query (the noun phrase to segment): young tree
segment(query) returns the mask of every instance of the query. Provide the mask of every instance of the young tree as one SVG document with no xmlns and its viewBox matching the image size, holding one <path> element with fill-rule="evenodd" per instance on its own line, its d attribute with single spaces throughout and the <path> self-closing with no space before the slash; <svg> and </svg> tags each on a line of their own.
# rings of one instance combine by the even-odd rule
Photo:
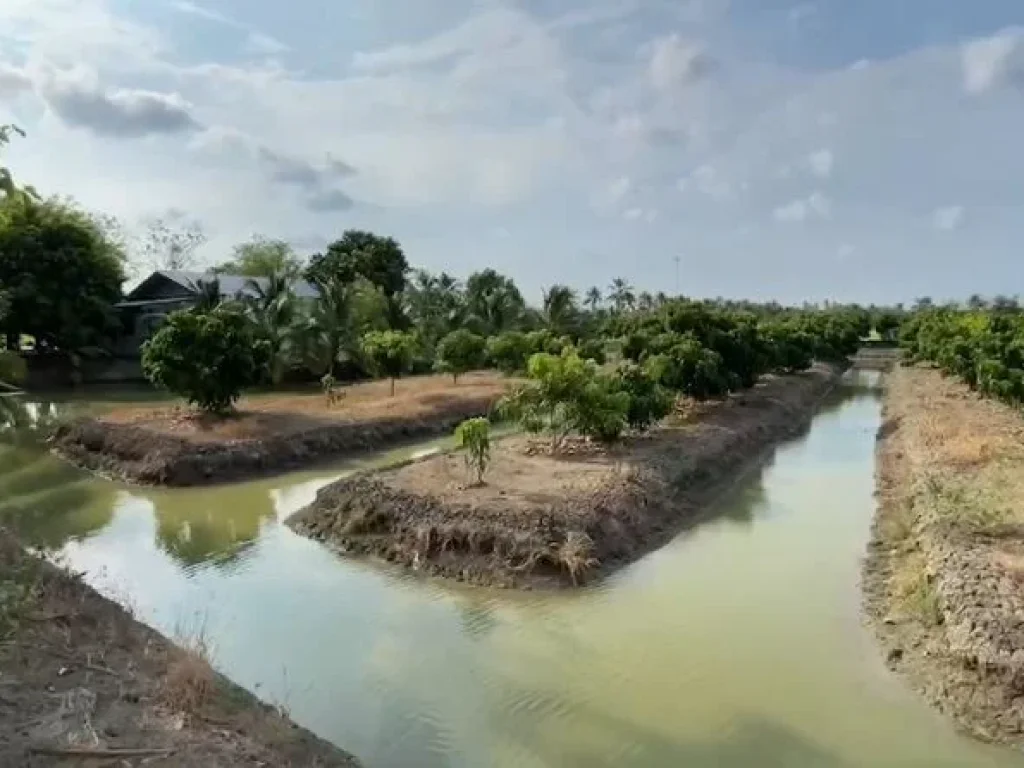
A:
<svg viewBox="0 0 1024 768">
<path fill-rule="evenodd" d="M 117 318 L 113 306 L 121 297 L 124 255 L 116 246 L 105 238 L 91 217 L 68 202 L 56 199 L 36 200 L 25 194 L 0 198 L 0 283 L 6 295 L 8 309 L 0 320 L 0 330 L 7 336 L 9 348 L 16 349 L 22 333 L 35 337 L 37 344 L 71 352 L 87 347 L 104 345 L 118 329 Z"/>
<path fill-rule="evenodd" d="M 490 461 L 490 421 L 485 418 L 472 418 L 460 423 L 455 430 L 455 437 L 459 447 L 465 450 L 465 462 L 467 469 L 474 478 L 473 486 L 484 486 L 483 476 Z"/>
<path fill-rule="evenodd" d="M 289 243 L 283 240 L 267 238 L 256 234 L 250 241 L 238 244 L 234 247 L 231 260 L 214 267 L 212 271 L 222 274 L 240 275 L 252 278 L 282 277 L 291 282 L 301 275 L 303 267 L 301 259 L 297 256 Z"/>
<path fill-rule="evenodd" d="M 453 382 L 457 383 L 459 375 L 478 368 L 483 364 L 486 342 L 484 338 L 465 329 L 459 329 L 445 336 L 438 344 L 436 366 L 438 370 L 453 374 Z"/>
<path fill-rule="evenodd" d="M 411 366 L 414 348 L 414 337 L 410 334 L 392 330 L 385 331 L 371 331 L 363 336 L 361 346 L 362 352 L 371 370 L 379 377 L 388 377 L 390 381 L 390 394 L 394 397 L 396 380 L 407 372 Z"/>
<path fill-rule="evenodd" d="M 489 363 L 502 372 L 508 375 L 516 374 L 525 370 L 528 358 L 531 353 L 530 342 L 526 334 L 519 331 L 510 331 L 491 337 L 486 341 L 486 356 Z"/>
<path fill-rule="evenodd" d="M 406 286 L 406 277 L 409 267 L 405 254 L 397 241 L 390 237 L 383 237 L 366 231 L 348 230 L 336 241 L 330 244 L 325 253 L 314 255 L 306 272 L 306 278 L 312 282 L 321 282 L 325 280 L 339 280 L 344 283 L 352 283 L 361 277 L 377 288 L 384 298 L 386 305 L 388 328 L 399 329 L 406 327 L 407 319 L 402 310 L 401 296 Z"/>
<path fill-rule="evenodd" d="M 184 398 L 205 411 L 221 414 L 229 410 L 244 388 L 257 383 L 260 366 L 266 358 L 261 343 L 254 338 L 250 323 L 241 313 L 226 309 L 219 309 L 211 312 L 182 311 L 171 314 L 154 336 L 143 345 L 142 364 L 145 375 L 153 384 Z"/>
</svg>

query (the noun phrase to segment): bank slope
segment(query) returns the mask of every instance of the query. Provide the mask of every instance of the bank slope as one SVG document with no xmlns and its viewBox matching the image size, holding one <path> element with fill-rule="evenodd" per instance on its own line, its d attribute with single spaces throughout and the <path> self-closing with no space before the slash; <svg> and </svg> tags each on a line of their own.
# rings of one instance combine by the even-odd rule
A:
<svg viewBox="0 0 1024 768">
<path fill-rule="evenodd" d="M 884 646 L 890 666 L 905 673 L 927 699 L 969 731 L 982 738 L 1024 744 L 1024 422 L 1019 411 L 979 397 L 963 385 L 927 368 L 902 368 L 888 377 L 877 451 L 878 505 L 863 576 L 866 612 Z"/>
<path fill-rule="evenodd" d="M 508 587 L 575 586 L 609 573 L 650 551 L 698 516 L 714 491 L 776 442 L 805 429 L 822 397 L 833 388 L 842 372 L 837 366 L 817 365 L 802 374 L 764 377 L 754 388 L 703 406 L 693 418 L 667 422 L 647 435 L 633 438 L 613 449 L 596 451 L 581 443 L 571 455 L 549 456 L 524 437 L 501 441 L 497 446 L 483 487 L 469 487 L 460 455 L 440 455 L 397 468 L 351 475 L 320 490 L 314 503 L 288 520 L 290 527 L 343 553 L 375 556 L 419 571 L 475 583 Z"/>
</svg>

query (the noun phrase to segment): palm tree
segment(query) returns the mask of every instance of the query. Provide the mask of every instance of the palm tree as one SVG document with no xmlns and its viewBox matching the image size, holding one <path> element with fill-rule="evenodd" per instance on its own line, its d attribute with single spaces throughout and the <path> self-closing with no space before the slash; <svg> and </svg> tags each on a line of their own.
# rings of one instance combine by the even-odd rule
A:
<svg viewBox="0 0 1024 768">
<path fill-rule="evenodd" d="M 655 305 L 654 297 L 648 291 L 642 291 L 637 298 L 637 306 L 639 310 L 646 312 L 652 311 Z"/>
<path fill-rule="evenodd" d="M 575 292 L 566 285 L 554 285 L 544 293 L 543 302 L 543 309 L 545 321 L 552 331 L 561 335 L 569 332 L 575 323 L 578 312 Z"/>
<path fill-rule="evenodd" d="M 250 314 L 261 338 L 269 344 L 271 384 L 280 384 L 292 358 L 295 336 L 296 300 L 289 280 L 284 273 L 272 272 L 264 279 L 250 279 L 246 281 L 246 289 L 249 295 L 246 303 Z"/>
<path fill-rule="evenodd" d="M 330 279 L 318 281 L 319 299 L 306 323 L 302 337 L 306 347 L 305 352 L 309 362 L 316 371 L 333 375 L 335 365 L 350 356 L 355 343 L 352 325 L 352 294 L 350 285 L 340 280 Z"/>
<path fill-rule="evenodd" d="M 200 279 L 192 283 L 191 286 L 196 294 L 197 298 L 193 306 L 194 311 L 201 312 L 209 312 L 219 307 L 223 302 L 219 279 L 214 278 L 209 280 Z"/>
<path fill-rule="evenodd" d="M 627 281 L 622 278 L 615 278 L 611 284 L 608 297 L 617 313 L 620 313 L 626 310 L 630 310 L 634 307 L 636 299 L 632 287 Z"/>
<path fill-rule="evenodd" d="M 596 312 L 603 301 L 603 295 L 601 291 L 598 287 L 594 286 L 587 291 L 584 301 L 584 303 L 592 312 Z"/>
</svg>

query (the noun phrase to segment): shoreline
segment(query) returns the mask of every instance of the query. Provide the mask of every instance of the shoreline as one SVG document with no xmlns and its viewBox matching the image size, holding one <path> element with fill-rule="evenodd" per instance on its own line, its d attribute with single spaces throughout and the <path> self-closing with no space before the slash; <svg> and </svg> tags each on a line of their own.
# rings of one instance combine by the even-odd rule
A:
<svg viewBox="0 0 1024 768">
<path fill-rule="evenodd" d="M 257 765 L 357 768 L 358 760 L 290 720 L 284 711 L 264 703 L 211 668 L 199 637 L 192 648 L 179 645 L 134 618 L 131 614 L 64 569 L 23 549 L 13 536 L 0 529 L 0 583 L 13 597 L 0 602 L 0 628 L 5 639 L 0 646 L 0 724 L 0 764 L 28 766 L 107 763 L 171 766 L 219 765 L 227 768 Z"/>
<path fill-rule="evenodd" d="M 258 438 L 201 442 L 135 425 L 109 422 L 94 418 L 79 419 L 60 426 L 50 441 L 52 452 L 74 465 L 104 477 L 138 485 L 180 487 L 215 485 L 313 468 L 320 464 L 354 454 L 399 446 L 404 442 L 447 435 L 465 419 L 488 415 L 493 398 L 457 401 L 438 413 L 427 416 L 395 416 L 357 421 L 323 424 L 292 433 Z"/>
<path fill-rule="evenodd" d="M 542 455 L 527 438 L 512 438 L 497 444 L 485 487 L 462 485 L 461 457 L 449 454 L 429 457 L 403 467 L 357 473 L 322 488 L 311 505 L 291 516 L 286 524 L 296 532 L 319 541 L 341 554 L 374 557 L 429 576 L 440 576 L 478 585 L 523 589 L 579 587 L 605 577 L 655 549 L 700 517 L 709 502 L 776 444 L 807 427 L 822 400 L 837 384 L 845 367 L 820 364 L 801 374 L 765 377 L 752 388 L 703 406 L 700 415 L 688 423 L 667 422 L 645 435 L 631 437 L 623 445 L 592 453 L 581 443 L 579 455 Z"/>
<path fill-rule="evenodd" d="M 983 740 L 1021 746 L 1024 740 L 1024 528 L 1019 521 L 1023 506 L 1018 478 L 1024 478 L 1024 421 L 1019 412 L 970 392 L 967 387 L 930 369 L 896 369 L 887 383 L 876 449 L 877 504 L 862 574 L 864 618 L 877 636 L 889 667 L 905 677 L 919 694 L 966 732 Z"/>
</svg>

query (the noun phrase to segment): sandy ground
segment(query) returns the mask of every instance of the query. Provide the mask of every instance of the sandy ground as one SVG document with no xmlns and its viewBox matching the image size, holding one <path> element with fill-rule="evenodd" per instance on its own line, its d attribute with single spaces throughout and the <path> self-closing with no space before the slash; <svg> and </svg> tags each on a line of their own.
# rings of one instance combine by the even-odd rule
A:
<svg viewBox="0 0 1024 768">
<path fill-rule="evenodd" d="M 189 650 L 177 647 L 78 580 L 25 553 L 9 535 L 0 530 L 0 766 L 159 766 L 219 768 L 246 766 L 356 766 L 355 759 L 309 733 L 211 670 L 198 645 Z"/>
<path fill-rule="evenodd" d="M 987 739 L 1024 744 L 1024 422 L 1019 411 L 972 393 L 966 386 L 929 368 L 900 368 L 889 375 L 878 447 L 878 507 L 863 578 L 866 612 L 884 646 L 890 666 L 904 672 L 925 697 L 970 732 Z"/>
<path fill-rule="evenodd" d="M 373 421 L 388 418 L 422 419 L 462 401 L 499 398 L 509 385 L 509 380 L 496 373 L 478 372 L 461 376 L 457 384 L 447 375 L 413 377 L 397 380 L 395 396 L 390 396 L 390 383 L 386 380 L 366 382 L 336 388 L 340 399 L 334 404 L 329 404 L 323 393 L 244 396 L 238 403 L 236 415 L 225 418 L 202 417 L 189 407 L 160 404 L 126 406 L 115 408 L 98 418 L 102 422 L 133 425 L 199 442 L 264 438 L 271 435 L 288 435 L 328 423 Z"/>
</svg>

